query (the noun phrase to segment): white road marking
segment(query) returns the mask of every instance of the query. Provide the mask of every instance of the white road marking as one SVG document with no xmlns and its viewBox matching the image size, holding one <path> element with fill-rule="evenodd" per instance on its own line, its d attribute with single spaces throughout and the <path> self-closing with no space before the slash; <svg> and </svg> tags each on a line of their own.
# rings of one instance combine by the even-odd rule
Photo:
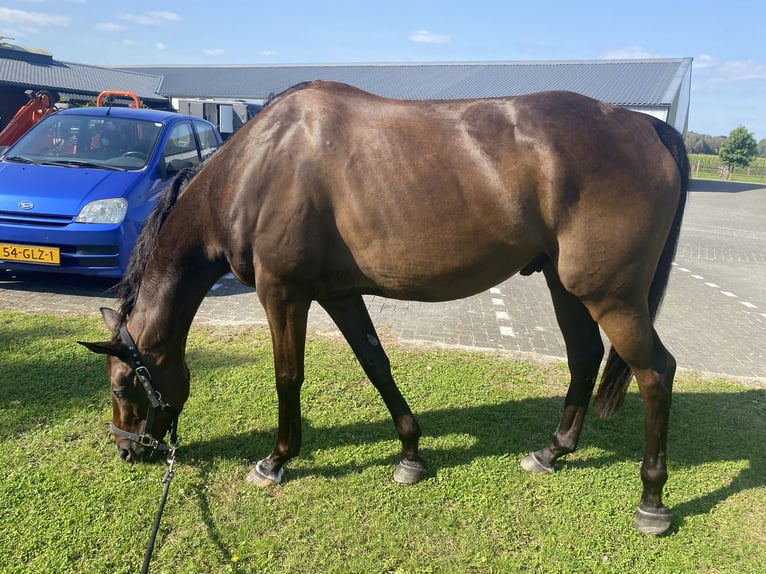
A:
<svg viewBox="0 0 766 574">
<path fill-rule="evenodd" d="M 739 298 L 736 294 L 730 291 L 723 290 L 718 284 L 711 282 L 705 282 L 704 285 L 714 289 L 719 289 L 719 293 L 730 298 Z M 697 279 L 704 281 L 704 277 L 700 275 L 692 273 L 689 269 L 680 267 L 674 262 L 673 264 L 679 271 L 691 273 L 691 277 Z M 743 306 L 749 309 L 758 309 L 757 305 L 747 301 L 739 301 Z M 760 313 L 761 316 L 766 317 L 766 313 Z"/>
<path fill-rule="evenodd" d="M 510 337 L 515 337 L 515 334 L 511 326 L 505 325 L 499 325 L 498 326 L 501 336 Z M 496 320 L 500 322 L 505 321 L 509 321 L 510 319 L 508 312 L 501 310 L 496 310 L 495 312 Z M 505 303 L 503 299 L 498 297 L 493 297 L 492 300 L 493 305 L 497 308 L 505 308 Z M 496 288 L 491 288 L 490 293 L 494 295 L 500 295 L 501 291 Z"/>
<path fill-rule="evenodd" d="M 514 337 L 515 337 L 515 334 L 512 328 L 508 326 L 500 326 L 499 328 L 501 335 L 505 336 Z"/>
</svg>

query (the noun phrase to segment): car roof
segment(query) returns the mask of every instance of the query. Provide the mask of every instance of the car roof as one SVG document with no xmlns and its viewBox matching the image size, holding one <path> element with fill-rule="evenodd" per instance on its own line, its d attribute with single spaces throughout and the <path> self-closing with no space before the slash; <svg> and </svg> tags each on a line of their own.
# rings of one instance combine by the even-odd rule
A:
<svg viewBox="0 0 766 574">
<path fill-rule="evenodd" d="M 208 123 L 203 119 L 171 111 L 148 109 L 140 109 L 124 107 L 84 107 L 80 108 L 71 108 L 58 111 L 57 114 L 70 115 L 84 115 L 98 117 L 105 117 L 109 116 L 119 118 L 131 118 L 156 122 L 165 122 L 183 118 L 187 119 L 191 118 Z"/>
</svg>

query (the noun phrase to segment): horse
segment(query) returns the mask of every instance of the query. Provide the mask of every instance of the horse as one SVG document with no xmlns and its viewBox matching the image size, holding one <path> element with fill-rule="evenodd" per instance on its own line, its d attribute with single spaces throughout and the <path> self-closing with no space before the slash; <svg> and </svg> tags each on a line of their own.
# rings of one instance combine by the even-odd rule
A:
<svg viewBox="0 0 766 574">
<path fill-rule="evenodd" d="M 644 534 L 662 534 L 672 526 L 672 511 L 663 504 L 669 414 L 676 363 L 652 326 L 667 285 L 678 240 L 688 188 L 689 164 L 681 135 L 662 120 L 573 93 L 556 91 L 489 99 L 403 101 L 380 97 L 344 84 L 316 81 L 294 86 L 273 99 L 194 174 L 182 173 L 146 222 L 119 288 L 119 310 L 100 309 L 112 339 L 83 345 L 108 357 L 116 447 L 122 459 L 135 462 L 167 446 L 163 441 L 189 396 L 190 374 L 184 358 L 187 336 L 198 306 L 215 282 L 229 271 L 241 283 L 254 287 L 266 314 L 272 342 L 278 403 L 278 432 L 273 452 L 254 466 L 247 479 L 261 485 L 281 482 L 286 462 L 299 454 L 302 436 L 300 399 L 309 306 L 315 301 L 331 316 L 390 412 L 402 449 L 393 479 L 409 485 L 426 477 L 426 466 L 417 453 L 421 427 L 392 377 L 391 367 L 364 302 L 363 295 L 434 302 L 452 300 L 482 292 L 517 273 L 543 272 L 566 347 L 570 381 L 560 421 L 548 445 L 520 461 L 525 470 L 552 474 L 556 461 L 576 448 L 605 353 L 599 326 L 612 344 L 594 401 L 596 413 L 606 418 L 618 410 L 634 375 L 645 409 L 644 451 L 640 474 L 642 490 L 633 525 Z"/>
</svg>

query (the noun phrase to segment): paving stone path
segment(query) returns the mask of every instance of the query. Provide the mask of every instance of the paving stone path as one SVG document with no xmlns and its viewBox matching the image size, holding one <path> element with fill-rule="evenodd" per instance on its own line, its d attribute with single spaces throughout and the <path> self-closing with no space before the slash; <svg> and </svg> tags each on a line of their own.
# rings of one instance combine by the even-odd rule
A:
<svg viewBox="0 0 766 574">
<path fill-rule="evenodd" d="M 694 181 L 669 289 L 656 326 L 667 348 L 677 357 L 679 368 L 749 380 L 759 385 L 766 383 L 766 189 L 740 184 Z M 530 277 L 516 276 L 490 290 L 462 300 L 444 303 L 428 303 L 392 300 L 370 295 L 364 299 L 382 338 L 394 337 L 399 343 L 509 352 L 548 358 L 564 358 L 565 352 L 543 276 L 536 274 Z M 53 277 L 25 276 L 3 271 L 0 275 L 0 309 L 61 314 L 96 314 L 99 306 L 115 306 L 114 298 L 104 294 L 105 283 Z M 256 293 L 228 276 L 221 279 L 205 299 L 194 322 L 199 324 L 228 325 L 267 324 Z M 310 333 L 339 334 L 327 315 L 315 304 L 309 316 Z"/>
</svg>

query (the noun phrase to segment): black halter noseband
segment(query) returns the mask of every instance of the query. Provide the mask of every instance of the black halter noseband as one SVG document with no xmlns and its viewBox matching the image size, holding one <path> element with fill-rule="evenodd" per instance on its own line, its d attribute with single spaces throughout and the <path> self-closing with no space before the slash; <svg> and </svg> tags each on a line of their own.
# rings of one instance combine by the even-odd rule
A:
<svg viewBox="0 0 766 574">
<path fill-rule="evenodd" d="M 145 432 L 140 434 L 133 433 L 124 430 L 111 423 L 111 429 L 114 434 L 120 437 L 157 451 L 172 452 L 177 444 L 177 423 L 180 410 L 164 402 L 160 393 L 152 386 L 150 373 L 142 358 L 134 341 L 124 324 L 119 329 L 120 339 L 127 347 L 133 362 L 133 371 L 145 390 L 150 404 L 148 410 L 145 426 Z M 171 414 L 169 446 L 162 442 L 162 437 L 156 438 L 151 435 L 156 411 Z"/>
</svg>

